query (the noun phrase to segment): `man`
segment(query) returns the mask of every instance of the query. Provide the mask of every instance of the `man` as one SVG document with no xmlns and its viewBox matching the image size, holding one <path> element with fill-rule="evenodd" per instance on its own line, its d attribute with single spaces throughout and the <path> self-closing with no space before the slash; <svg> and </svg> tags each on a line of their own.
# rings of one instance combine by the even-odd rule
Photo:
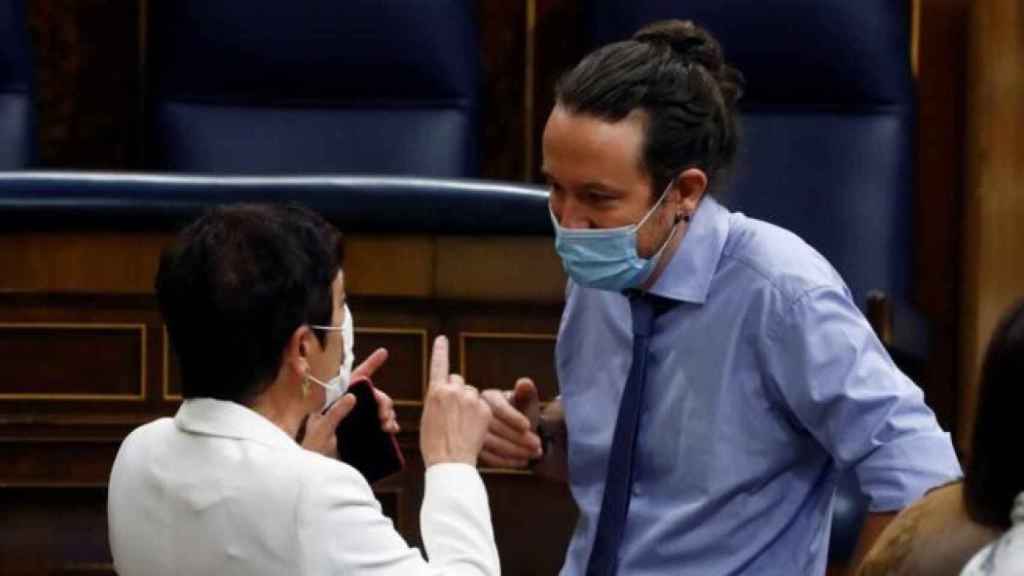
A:
<svg viewBox="0 0 1024 576">
<path fill-rule="evenodd" d="M 531 381 L 522 379 L 511 392 L 485 391 L 495 415 L 481 458 L 492 466 L 524 467 L 543 452 L 538 471 L 555 476 L 564 469 L 581 514 L 562 574 L 824 574 L 836 473 L 853 468 L 871 505 L 861 548 L 898 511 L 929 489 L 961 475 L 949 437 L 938 426 L 919 389 L 896 368 L 858 310 L 841 278 L 819 254 L 791 233 L 726 210 L 709 191 L 732 161 L 737 147 L 736 105 L 743 84 L 739 73 L 724 63 L 720 46 L 707 32 L 687 21 L 652 24 L 627 41 L 598 48 L 561 79 L 543 137 L 543 167 L 551 188 L 550 204 L 558 252 L 570 277 L 556 351 L 560 396 L 541 417 L 540 432 L 550 442 L 546 450 L 532 430 L 538 395 Z"/>
</svg>

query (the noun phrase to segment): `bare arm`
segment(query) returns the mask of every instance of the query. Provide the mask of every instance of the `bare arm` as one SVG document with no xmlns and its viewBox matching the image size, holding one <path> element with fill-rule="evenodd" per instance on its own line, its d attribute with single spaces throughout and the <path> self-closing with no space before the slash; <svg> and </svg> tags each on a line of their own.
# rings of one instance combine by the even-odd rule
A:
<svg viewBox="0 0 1024 576">
<path fill-rule="evenodd" d="M 881 533 L 893 520 L 896 516 L 898 512 L 884 512 L 882 513 L 869 513 L 865 518 L 854 554 L 847 568 L 846 573 L 850 575 L 856 574 L 860 565 Z"/>
</svg>

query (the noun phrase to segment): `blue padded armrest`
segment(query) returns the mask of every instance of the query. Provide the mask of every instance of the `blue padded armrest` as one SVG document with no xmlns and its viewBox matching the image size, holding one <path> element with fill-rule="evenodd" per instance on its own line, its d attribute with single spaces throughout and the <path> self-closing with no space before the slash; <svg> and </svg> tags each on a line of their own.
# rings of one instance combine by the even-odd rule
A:
<svg viewBox="0 0 1024 576">
<path fill-rule="evenodd" d="M 513 235 L 551 235 L 546 189 L 538 187 L 492 181 L 383 176 L 215 176 L 64 172 L 0 172 L 0 224 L 5 228 L 67 228 L 170 229 L 182 224 L 212 205 L 239 202 L 295 202 L 310 207 L 337 224 L 345 232 L 380 232 Z"/>
</svg>

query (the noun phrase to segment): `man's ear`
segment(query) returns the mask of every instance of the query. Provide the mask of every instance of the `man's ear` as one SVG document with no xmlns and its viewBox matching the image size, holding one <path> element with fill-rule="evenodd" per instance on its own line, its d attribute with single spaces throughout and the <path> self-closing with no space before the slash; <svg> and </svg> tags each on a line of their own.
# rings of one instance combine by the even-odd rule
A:
<svg viewBox="0 0 1024 576">
<path fill-rule="evenodd" d="M 694 213 L 707 190 L 708 182 L 706 174 L 698 168 L 689 168 L 679 174 L 671 191 L 671 200 L 679 216 L 688 220 Z"/>
</svg>

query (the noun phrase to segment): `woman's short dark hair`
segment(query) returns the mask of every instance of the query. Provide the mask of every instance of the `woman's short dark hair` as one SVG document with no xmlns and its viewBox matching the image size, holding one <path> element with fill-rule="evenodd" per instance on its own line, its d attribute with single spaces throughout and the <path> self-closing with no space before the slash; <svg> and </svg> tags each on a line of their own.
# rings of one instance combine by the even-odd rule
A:
<svg viewBox="0 0 1024 576">
<path fill-rule="evenodd" d="M 988 346 L 983 364 L 970 458 L 965 475 L 964 494 L 966 508 L 971 518 L 981 524 L 1007 529 L 1011 524 L 1010 516 L 1015 497 L 1024 490 L 1024 469 L 1017 460 L 1015 452 L 1007 449 L 1016 446 L 1015 439 L 1020 433 L 1020 412 L 1024 402 L 1024 301 L 1020 301 L 1002 318 Z"/>
<path fill-rule="evenodd" d="M 684 169 L 695 167 L 704 171 L 710 181 L 730 166 L 735 156 L 739 140 L 736 103 L 742 93 L 743 82 L 741 73 L 725 63 L 720 45 L 707 31 L 689 21 L 669 20 L 651 24 L 638 31 L 632 39 L 607 45 L 589 54 L 574 68 L 561 77 L 555 88 L 556 103 L 570 112 L 590 115 L 612 122 L 620 121 L 636 109 L 646 113 L 646 131 L 641 161 L 651 177 L 653 190 L 660 192 Z"/>
<path fill-rule="evenodd" d="M 335 228 L 314 212 L 298 206 L 244 204 L 213 208 L 182 231 L 173 245 L 163 252 L 156 279 L 156 291 L 163 318 L 181 366 L 183 396 L 242 401 L 257 394 L 277 376 L 286 343 L 297 328 L 304 324 L 330 324 L 334 301 L 331 288 L 341 265 L 341 236 Z M 313 331 L 322 340 L 324 334 Z"/>
</svg>

